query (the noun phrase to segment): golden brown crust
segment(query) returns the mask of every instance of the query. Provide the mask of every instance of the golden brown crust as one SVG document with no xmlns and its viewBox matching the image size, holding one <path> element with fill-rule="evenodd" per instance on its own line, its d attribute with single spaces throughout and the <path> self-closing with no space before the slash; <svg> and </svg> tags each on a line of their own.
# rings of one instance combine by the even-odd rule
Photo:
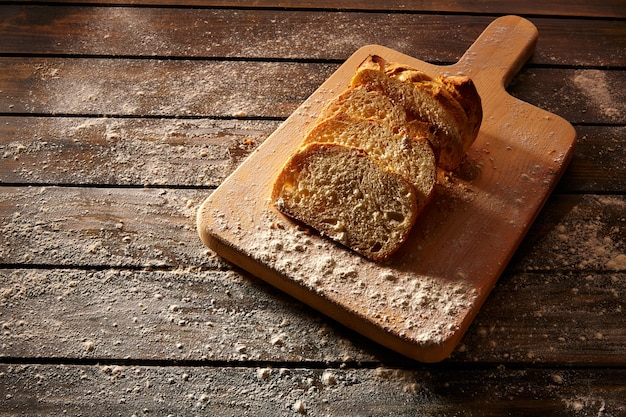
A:
<svg viewBox="0 0 626 417">
<path fill-rule="evenodd" d="M 448 76 L 446 77 L 440 76 L 440 80 L 443 86 L 461 106 L 467 117 L 467 121 L 463 129 L 462 135 L 464 139 L 464 153 L 468 150 L 478 134 L 482 120 L 482 102 L 477 90 L 472 80 L 467 76 Z"/>
</svg>

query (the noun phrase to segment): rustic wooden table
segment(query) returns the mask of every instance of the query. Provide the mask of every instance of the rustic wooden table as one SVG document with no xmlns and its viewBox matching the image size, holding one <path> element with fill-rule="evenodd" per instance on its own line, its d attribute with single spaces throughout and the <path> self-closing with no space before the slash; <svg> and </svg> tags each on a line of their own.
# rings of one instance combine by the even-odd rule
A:
<svg viewBox="0 0 626 417">
<path fill-rule="evenodd" d="M 626 5 L 622 0 L 555 2 L 458 2 L 450 7 L 431 2 L 328 0 L 294 2 L 254 1 L 85 0 L 81 2 L 0 2 L 0 415 L 160 415 L 461 416 L 465 415 L 626 416 L 626 24 Z M 512 95 L 568 119 L 578 132 L 574 159 L 465 337 L 450 358 L 434 365 L 413 362 L 368 341 L 217 257 L 200 243 L 195 226 L 195 211 L 204 198 L 346 59 L 363 44 L 377 43 L 436 64 L 454 63 L 490 22 L 504 13 L 527 17 L 540 30 L 537 51 L 508 88 Z"/>
</svg>

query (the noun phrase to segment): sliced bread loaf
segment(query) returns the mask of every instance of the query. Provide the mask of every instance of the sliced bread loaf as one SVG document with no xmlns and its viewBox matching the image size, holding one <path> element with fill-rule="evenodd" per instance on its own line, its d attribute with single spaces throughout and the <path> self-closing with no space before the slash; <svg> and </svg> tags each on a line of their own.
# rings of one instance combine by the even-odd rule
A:
<svg viewBox="0 0 626 417">
<path fill-rule="evenodd" d="M 362 86 L 369 90 L 381 91 L 395 103 L 404 108 L 408 115 L 409 120 L 414 119 L 433 125 L 434 131 L 430 138 L 438 158 L 438 165 L 444 169 L 453 170 L 459 166 L 466 151 L 476 138 L 482 117 L 480 98 L 471 80 L 466 77 L 456 77 L 444 82 L 445 77 L 434 79 L 421 71 L 397 64 L 389 64 L 379 56 L 371 56 L 361 64 L 350 83 L 350 87 Z M 464 97 L 460 101 L 455 97 Z"/>
<path fill-rule="evenodd" d="M 432 193 L 436 178 L 436 160 L 429 142 L 424 139 L 420 140 L 410 137 L 405 133 L 396 133 L 392 127 L 386 123 L 376 120 L 351 117 L 344 113 L 339 113 L 317 124 L 307 135 L 304 140 L 304 144 L 317 143 L 334 143 L 362 149 L 367 152 L 370 157 L 375 159 L 387 169 L 394 171 L 405 177 L 415 188 L 419 210 L 426 204 Z"/>
<path fill-rule="evenodd" d="M 459 76 L 433 78 L 421 71 L 402 65 L 389 63 L 377 56 L 370 56 L 359 67 L 346 90 L 329 102 L 321 111 L 315 125 L 305 136 L 302 146 L 289 160 L 279 175 L 273 190 L 272 198 L 279 210 L 373 260 L 387 259 L 405 240 L 415 220 L 433 194 L 437 167 L 453 171 L 459 166 L 466 151 L 477 136 L 482 116 L 480 98 L 470 78 Z"/>
<path fill-rule="evenodd" d="M 280 211 L 312 227 L 327 236 L 372 260 L 379 261 L 386 259 L 401 246 L 406 239 L 417 216 L 417 201 L 413 186 L 403 176 L 384 168 L 363 150 L 336 144 L 311 143 L 303 147 L 288 160 L 274 185 L 272 197 Z"/>
</svg>

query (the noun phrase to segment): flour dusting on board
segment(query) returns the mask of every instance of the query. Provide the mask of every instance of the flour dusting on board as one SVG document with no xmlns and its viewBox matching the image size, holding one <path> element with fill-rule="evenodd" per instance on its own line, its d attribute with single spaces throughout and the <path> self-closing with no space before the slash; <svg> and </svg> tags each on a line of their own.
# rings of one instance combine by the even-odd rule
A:
<svg viewBox="0 0 626 417">
<path fill-rule="evenodd" d="M 257 260 L 315 294 L 355 312 L 383 329 L 397 334 L 401 337 L 422 345 L 442 343 L 458 330 L 460 321 L 471 307 L 477 294 L 464 280 L 449 281 L 444 279 L 419 275 L 388 265 L 371 262 L 346 249 L 337 250 L 337 244 L 289 221 L 267 208 L 253 231 L 247 232 L 228 219 L 232 217 L 217 211 L 211 213 L 216 228 L 237 234 L 237 244 Z"/>
</svg>

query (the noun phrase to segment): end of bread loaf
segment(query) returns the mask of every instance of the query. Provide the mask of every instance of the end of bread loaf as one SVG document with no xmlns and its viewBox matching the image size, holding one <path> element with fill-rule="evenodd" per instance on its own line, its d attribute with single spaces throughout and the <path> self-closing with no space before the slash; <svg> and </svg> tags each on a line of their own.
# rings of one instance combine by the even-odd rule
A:
<svg viewBox="0 0 626 417">
<path fill-rule="evenodd" d="M 467 76 L 453 75 L 455 76 L 440 76 L 439 79 L 444 87 L 454 98 L 460 105 L 466 114 L 467 120 L 461 132 L 463 138 L 464 152 L 466 152 L 477 137 L 482 121 L 483 115 L 481 98 L 472 80 Z"/>
<path fill-rule="evenodd" d="M 312 143 L 303 147 L 288 160 L 275 183 L 272 198 L 278 210 L 312 227 L 321 233 L 374 261 L 384 261 L 397 250 L 406 239 L 417 217 L 417 200 L 413 185 L 401 175 L 384 168 L 363 150 L 337 144 Z"/>
<path fill-rule="evenodd" d="M 451 170 L 458 168 L 467 150 L 476 138 L 482 118 L 482 109 L 479 95 L 470 79 L 466 77 L 444 77 L 434 78 L 423 72 L 407 66 L 388 62 L 377 56 L 370 56 L 360 65 L 350 83 L 351 88 L 360 86 L 370 90 L 378 90 L 389 96 L 392 101 L 403 107 L 409 116 L 409 121 L 415 119 L 430 124 L 433 128 L 430 139 L 438 159 L 438 164 L 442 169 Z"/>
</svg>

